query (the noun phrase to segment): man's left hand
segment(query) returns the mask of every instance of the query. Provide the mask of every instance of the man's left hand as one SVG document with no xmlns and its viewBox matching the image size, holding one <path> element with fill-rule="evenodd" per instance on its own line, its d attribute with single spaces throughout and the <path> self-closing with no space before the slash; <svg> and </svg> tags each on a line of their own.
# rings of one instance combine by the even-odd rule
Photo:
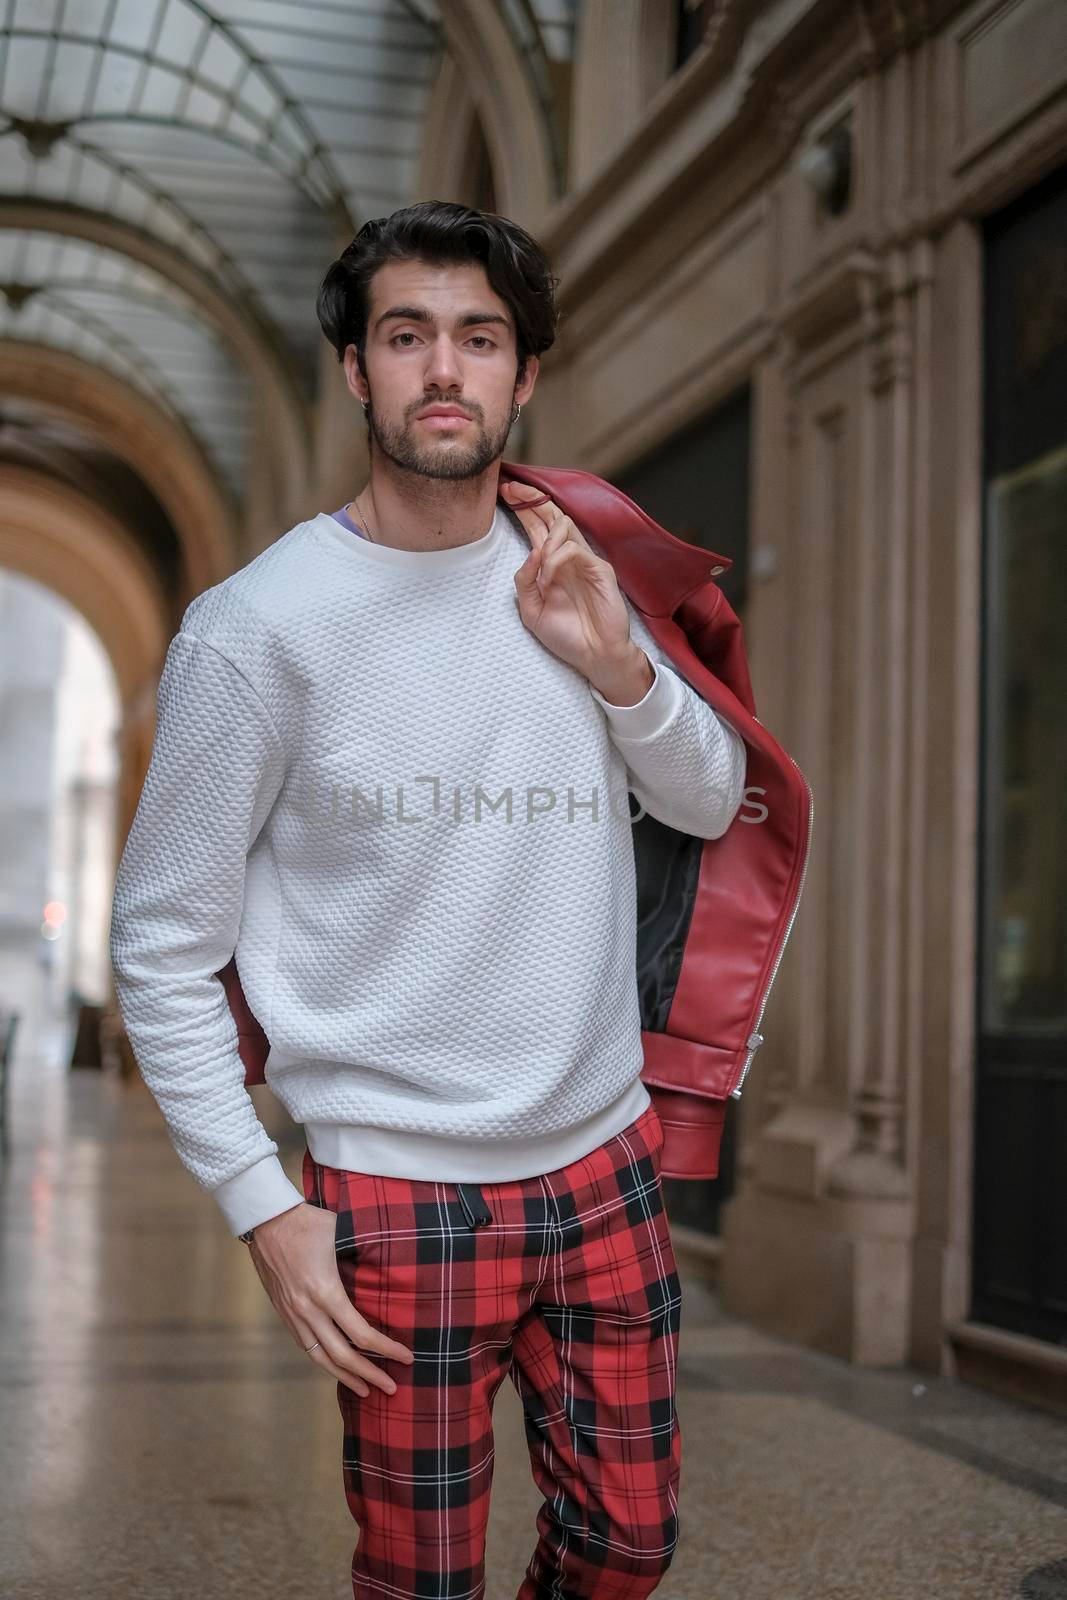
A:
<svg viewBox="0 0 1067 1600">
<path fill-rule="evenodd" d="M 644 696 L 654 680 L 654 670 L 646 654 L 630 638 L 628 613 L 611 563 L 595 554 L 575 524 L 551 499 L 527 508 L 524 501 L 541 499 L 541 490 L 510 480 L 500 485 L 501 497 L 517 515 L 531 542 L 531 553 L 514 574 L 520 617 L 526 627 L 552 653 L 577 669 L 608 702 L 620 705 L 634 704 Z"/>
</svg>

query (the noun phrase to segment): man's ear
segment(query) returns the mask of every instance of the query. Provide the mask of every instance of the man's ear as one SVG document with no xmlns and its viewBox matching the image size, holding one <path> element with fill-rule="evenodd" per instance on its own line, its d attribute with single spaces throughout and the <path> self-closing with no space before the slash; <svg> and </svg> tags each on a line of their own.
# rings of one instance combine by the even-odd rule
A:
<svg viewBox="0 0 1067 1600">
<path fill-rule="evenodd" d="M 532 355 L 527 358 L 523 381 L 516 386 L 514 398 L 516 404 L 525 405 L 533 392 L 539 371 L 540 364 L 537 357 Z"/>
<path fill-rule="evenodd" d="M 347 387 L 356 399 L 363 400 L 368 398 L 366 379 L 362 373 L 359 364 L 358 354 L 355 344 L 351 343 L 344 348 L 343 365 Z"/>
</svg>

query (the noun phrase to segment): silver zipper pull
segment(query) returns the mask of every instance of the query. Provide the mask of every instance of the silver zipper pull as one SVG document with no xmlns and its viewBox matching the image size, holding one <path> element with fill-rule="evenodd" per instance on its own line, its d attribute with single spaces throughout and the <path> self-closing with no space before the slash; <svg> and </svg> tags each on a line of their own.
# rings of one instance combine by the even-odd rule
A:
<svg viewBox="0 0 1067 1600">
<path fill-rule="evenodd" d="M 749 1070 L 756 1051 L 764 1041 L 764 1036 L 758 1032 L 754 1032 L 748 1036 L 747 1044 L 748 1054 L 737 1087 L 731 1092 L 730 1097 L 736 1099 L 740 1099 L 745 1078 Z"/>
</svg>

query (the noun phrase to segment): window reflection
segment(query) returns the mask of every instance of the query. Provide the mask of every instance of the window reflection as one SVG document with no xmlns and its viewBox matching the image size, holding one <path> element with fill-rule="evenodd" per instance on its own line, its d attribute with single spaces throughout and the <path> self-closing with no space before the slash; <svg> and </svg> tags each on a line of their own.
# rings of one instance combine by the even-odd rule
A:
<svg viewBox="0 0 1067 1600">
<path fill-rule="evenodd" d="M 989 487 L 990 566 L 986 620 L 989 657 L 984 858 L 986 900 L 984 971 L 985 1027 L 991 1031 L 1060 1030 L 1067 1024 L 1067 632 L 1067 449 L 1060 449 L 1020 470 L 995 479 Z"/>
</svg>

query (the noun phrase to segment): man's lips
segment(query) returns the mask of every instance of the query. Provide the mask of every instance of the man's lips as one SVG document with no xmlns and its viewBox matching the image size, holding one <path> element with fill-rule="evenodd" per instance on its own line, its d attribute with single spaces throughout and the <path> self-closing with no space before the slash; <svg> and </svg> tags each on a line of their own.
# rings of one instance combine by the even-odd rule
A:
<svg viewBox="0 0 1067 1600">
<path fill-rule="evenodd" d="M 443 429 L 467 424 L 471 420 L 461 413 L 448 413 L 434 412 L 421 415 L 416 419 L 426 425 L 439 429 Z"/>
</svg>

